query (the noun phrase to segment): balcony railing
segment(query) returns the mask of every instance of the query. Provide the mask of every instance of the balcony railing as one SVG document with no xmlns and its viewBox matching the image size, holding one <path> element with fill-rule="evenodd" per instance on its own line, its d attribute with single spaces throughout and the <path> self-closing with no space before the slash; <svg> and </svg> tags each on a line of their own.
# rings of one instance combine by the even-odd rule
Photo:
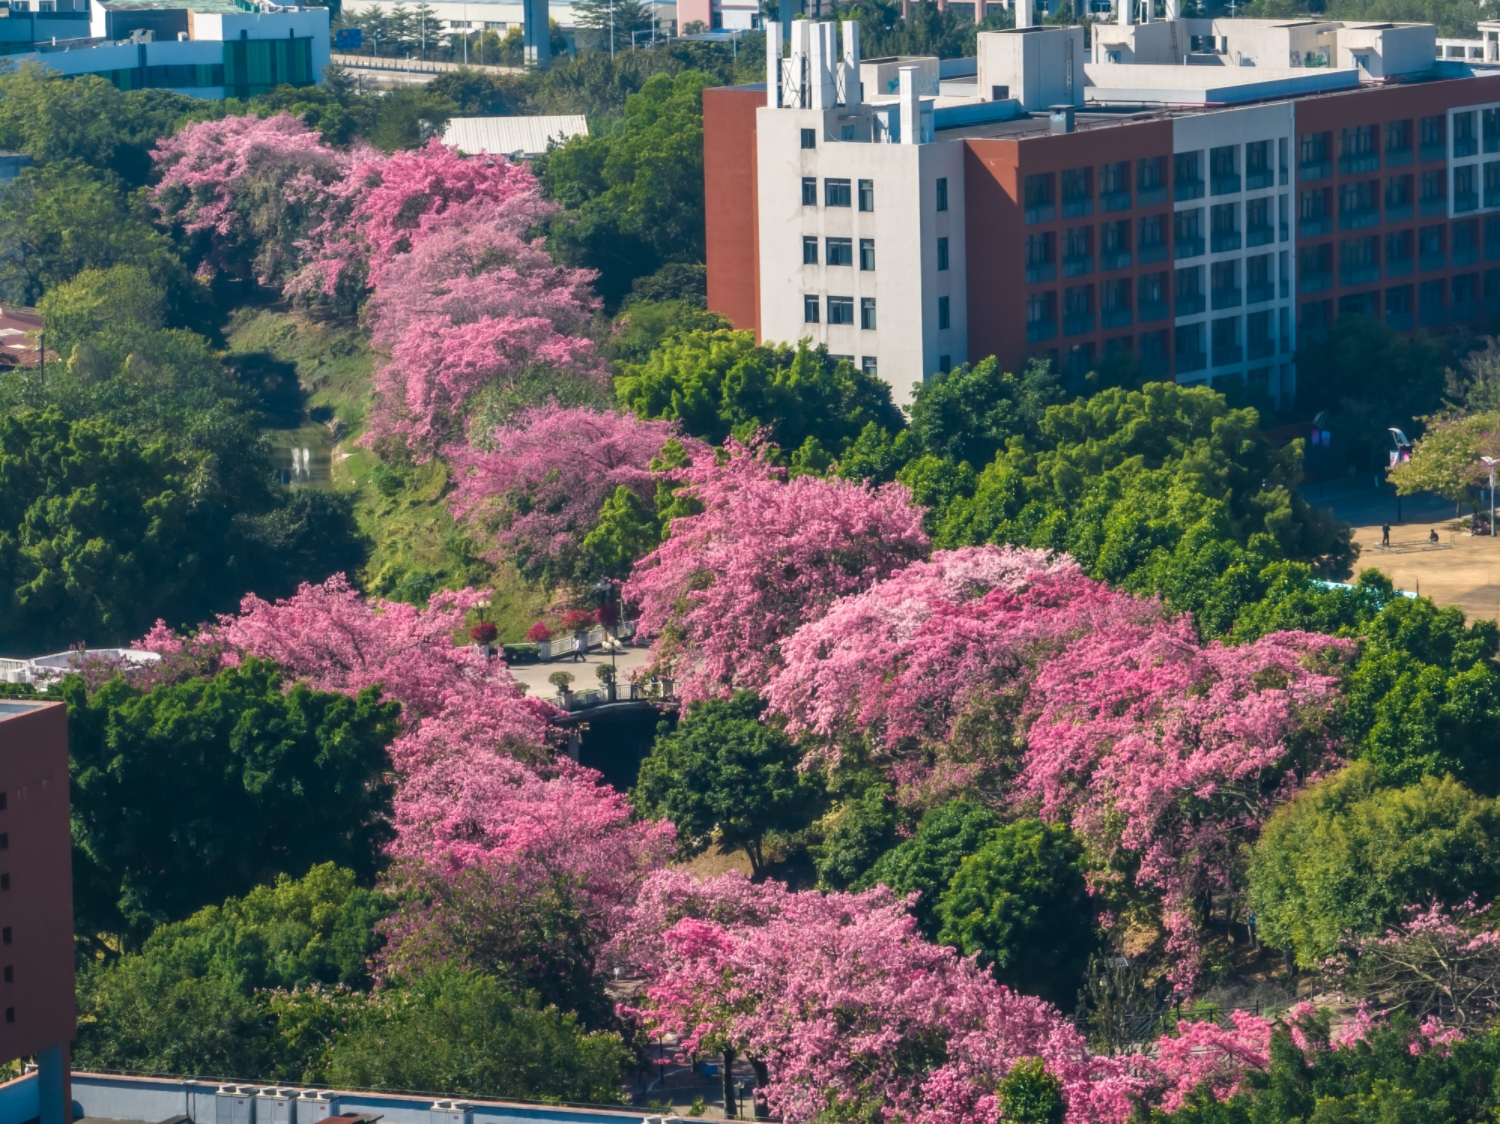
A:
<svg viewBox="0 0 1500 1124">
<path fill-rule="evenodd" d="M 1202 352 L 1190 352 L 1186 353 L 1178 353 L 1175 358 L 1174 368 L 1176 374 L 1181 375 L 1202 370 L 1207 367 L 1207 355 Z"/>
<path fill-rule="evenodd" d="M 1413 151 L 1409 148 L 1401 149 L 1388 149 L 1384 154 L 1385 167 L 1392 168 L 1411 165 L 1413 158 Z"/>
<path fill-rule="evenodd" d="M 1246 304 L 1254 304 L 1274 300 L 1276 296 L 1276 287 L 1273 283 L 1251 284 L 1246 287 Z"/>
<path fill-rule="evenodd" d="M 1057 328 L 1056 321 L 1033 321 L 1027 324 L 1026 334 L 1028 342 L 1037 342 L 1051 339 L 1056 336 Z"/>
<path fill-rule="evenodd" d="M 1298 167 L 1298 175 L 1299 181 L 1305 182 L 1327 177 L 1331 174 L 1332 166 L 1329 160 L 1300 163 Z"/>
<path fill-rule="evenodd" d="M 1199 198 L 1204 195 L 1204 183 L 1200 180 L 1179 180 L 1173 184 L 1174 201 L 1184 201 Z"/>
<path fill-rule="evenodd" d="M 1445 269 L 1447 265 L 1447 255 L 1442 252 L 1424 253 L 1419 254 L 1419 268 L 1422 272 L 1426 272 Z"/>
<path fill-rule="evenodd" d="M 1216 253 L 1237 250 L 1241 248 L 1241 235 L 1239 230 L 1214 233 L 1211 239 L 1212 251 Z"/>
<path fill-rule="evenodd" d="M 1048 203 L 1025 207 L 1024 222 L 1028 225 L 1032 225 L 1054 221 L 1056 214 L 1055 205 Z"/>
<path fill-rule="evenodd" d="M 1381 219 L 1379 208 L 1366 208 L 1359 210 L 1342 212 L 1340 216 L 1340 228 L 1345 231 L 1359 229 L 1380 224 Z"/>
<path fill-rule="evenodd" d="M 1275 174 L 1273 169 L 1266 169 L 1261 171 L 1247 172 L 1245 176 L 1245 191 L 1251 191 L 1269 188 L 1275 186 Z"/>
<path fill-rule="evenodd" d="M 1243 362 L 1243 349 L 1240 344 L 1215 346 L 1213 354 L 1213 366 L 1218 367 L 1231 365 Z"/>
<path fill-rule="evenodd" d="M 1390 223 L 1409 221 L 1415 212 L 1411 203 L 1402 203 L 1400 204 L 1387 204 L 1385 210 L 1385 222 Z"/>
<path fill-rule="evenodd" d="M 1371 283 L 1379 280 L 1380 274 L 1379 266 L 1374 265 L 1366 265 L 1350 268 L 1340 268 L 1340 281 L 1343 286 L 1351 286 Z"/>
<path fill-rule="evenodd" d="M 1176 240 L 1175 253 L 1175 258 L 1179 260 L 1192 257 L 1201 256 L 1204 252 L 1204 240 L 1200 237 L 1195 238 L 1182 238 Z"/>
<path fill-rule="evenodd" d="M 1462 247 L 1454 247 L 1452 254 L 1452 265 L 1457 266 L 1472 264 L 1479 260 L 1480 254 L 1478 245 L 1470 245 Z"/>
<path fill-rule="evenodd" d="M 1078 335 L 1091 333 L 1094 329 L 1095 317 L 1091 314 L 1077 314 L 1064 317 L 1064 335 Z"/>
<path fill-rule="evenodd" d="M 1322 291 L 1332 287 L 1333 277 L 1332 272 L 1303 272 L 1298 279 L 1298 288 L 1300 293 L 1308 293 Z"/>
<path fill-rule="evenodd" d="M 1441 306 L 1422 308 L 1419 315 L 1419 321 L 1422 327 L 1436 327 L 1447 323 L 1447 310 Z"/>
<path fill-rule="evenodd" d="M 1332 216 L 1328 215 L 1302 217 L 1298 222 L 1299 237 L 1312 237 L 1332 232 Z"/>
<path fill-rule="evenodd" d="M 1138 260 L 1141 265 L 1152 264 L 1168 260 L 1170 253 L 1170 247 L 1165 242 L 1152 245 L 1140 247 L 1137 252 Z"/>
<path fill-rule="evenodd" d="M 1043 262 L 1027 266 L 1025 277 L 1027 283 L 1040 283 L 1054 280 L 1056 276 L 1056 264 L 1052 262 Z"/>
<path fill-rule="evenodd" d="M 1454 212 L 1468 212 L 1478 209 L 1479 203 L 1479 197 L 1477 192 L 1455 192 L 1453 202 Z"/>
<path fill-rule="evenodd" d="M 1179 317 L 1194 315 L 1203 312 L 1205 308 L 1205 296 L 1201 293 L 1196 294 L 1180 295 L 1175 299 L 1175 315 Z"/>
<path fill-rule="evenodd" d="M 1236 175 L 1216 176 L 1211 179 L 1211 191 L 1214 196 L 1219 195 L 1237 193 L 1241 192 L 1241 177 Z"/>
<path fill-rule="evenodd" d="M 1138 316 L 1139 322 L 1144 323 L 1166 319 L 1169 314 L 1169 307 L 1166 301 L 1148 302 L 1142 301 L 1138 307 Z"/>
<path fill-rule="evenodd" d="M 1245 233 L 1246 248 L 1269 244 L 1275 241 L 1275 229 L 1270 226 L 1248 228 Z"/>
<path fill-rule="evenodd" d="M 1414 271 L 1414 259 L 1407 257 L 1403 258 L 1387 258 L 1385 265 L 1386 276 L 1389 278 L 1408 275 Z"/>
<path fill-rule="evenodd" d="M 1349 175 L 1377 170 L 1380 165 L 1379 155 L 1375 153 L 1368 153 L 1351 156 L 1344 156 L 1339 159 L 1339 171 L 1341 175 Z"/>
<path fill-rule="evenodd" d="M 1131 264 L 1131 250 L 1118 250 L 1102 252 L 1100 256 L 1100 266 L 1102 270 L 1113 270 L 1129 268 Z"/>
<path fill-rule="evenodd" d="M 1252 360 L 1273 357 L 1276 353 L 1276 339 L 1270 337 L 1262 339 L 1251 339 L 1247 346 L 1247 357 Z"/>
<path fill-rule="evenodd" d="M 1129 210 L 1132 204 L 1131 192 L 1127 191 L 1122 192 L 1102 193 L 1100 197 L 1100 206 L 1102 211 L 1111 212 Z"/>
<path fill-rule="evenodd" d="M 1419 151 L 1419 158 L 1421 162 L 1443 161 L 1447 158 L 1447 146 L 1445 142 L 1431 145 L 1421 145 Z"/>
<path fill-rule="evenodd" d="M 1211 290 L 1211 307 L 1216 310 L 1239 307 L 1242 301 L 1242 290 L 1238 288 L 1222 288 Z"/>
<path fill-rule="evenodd" d="M 1136 194 L 1136 207 L 1142 208 L 1164 204 L 1168 201 L 1168 191 L 1166 185 L 1138 190 Z"/>
<path fill-rule="evenodd" d="M 1105 309 L 1101 314 L 1101 327 L 1108 329 L 1129 326 L 1132 321 L 1132 312 L 1128 307 Z"/>
<path fill-rule="evenodd" d="M 1393 331 L 1408 331 L 1413 330 L 1415 321 L 1413 313 L 1409 311 L 1395 312 L 1387 311 L 1385 318 L 1386 323 Z"/>
<path fill-rule="evenodd" d="M 1447 198 L 1439 197 L 1420 201 L 1419 208 L 1420 217 L 1440 217 L 1447 214 Z"/>
<path fill-rule="evenodd" d="M 1093 215 L 1093 199 L 1088 197 L 1073 199 L 1064 199 L 1062 203 L 1062 214 L 1064 218 L 1079 218 Z"/>
<path fill-rule="evenodd" d="M 1482 315 L 1480 301 L 1454 301 L 1449 310 L 1451 320 L 1455 323 L 1460 323 L 1476 319 Z"/>
<path fill-rule="evenodd" d="M 1073 257 L 1063 257 L 1062 262 L 1062 273 L 1064 277 L 1077 277 L 1094 273 L 1094 260 L 1092 255 Z"/>
</svg>

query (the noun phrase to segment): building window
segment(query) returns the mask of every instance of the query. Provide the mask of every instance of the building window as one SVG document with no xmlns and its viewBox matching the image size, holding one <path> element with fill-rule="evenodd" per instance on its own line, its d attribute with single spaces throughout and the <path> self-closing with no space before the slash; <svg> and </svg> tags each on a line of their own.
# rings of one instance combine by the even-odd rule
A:
<svg viewBox="0 0 1500 1124">
<path fill-rule="evenodd" d="M 849 179 L 825 179 L 825 197 L 824 202 L 826 207 L 851 207 L 851 184 Z"/>
<path fill-rule="evenodd" d="M 938 329 L 943 330 L 950 328 L 950 301 L 949 297 L 944 296 L 938 298 L 937 304 L 938 316 Z"/>
<path fill-rule="evenodd" d="M 802 182 L 802 206 L 817 206 L 817 182 L 815 177 L 803 177 Z"/>
<path fill-rule="evenodd" d="M 802 240 L 803 250 L 803 265 L 818 265 L 818 240 L 816 236 L 804 236 Z"/>
<path fill-rule="evenodd" d="M 858 209 L 862 212 L 874 212 L 874 197 L 873 180 L 861 178 L 858 182 L 858 190 L 859 200 Z"/>
<path fill-rule="evenodd" d="M 800 130 L 801 143 L 800 148 L 806 150 L 810 150 L 816 148 L 815 139 L 815 130 L 810 128 L 804 128 Z"/>
<path fill-rule="evenodd" d="M 945 271 L 949 269 L 949 239 L 946 237 L 941 237 L 937 239 L 937 269 L 940 271 Z"/>
<path fill-rule="evenodd" d="M 948 210 L 948 182 L 946 178 L 939 178 L 936 182 L 936 210 L 942 212 Z"/>
<path fill-rule="evenodd" d="M 854 320 L 854 306 L 852 297 L 843 297 L 829 296 L 827 300 L 828 310 L 828 324 L 833 325 L 851 325 Z"/>
<path fill-rule="evenodd" d="M 13 966 L 7 964 L 4 968 L 4 983 L 14 983 L 14 971 Z"/>
<path fill-rule="evenodd" d="M 877 357 L 873 356 L 863 356 L 861 360 L 861 367 L 864 374 L 870 377 L 876 377 L 878 373 Z"/>
<path fill-rule="evenodd" d="M 853 246 L 852 239 L 846 238 L 826 238 L 826 264 L 830 266 L 853 266 Z"/>
<path fill-rule="evenodd" d="M 13 939 L 12 928 L 6 925 L 0 932 L 0 944 L 10 945 Z"/>
<path fill-rule="evenodd" d="M 817 295 L 804 295 L 804 322 L 812 325 L 820 322 L 820 302 Z"/>
<path fill-rule="evenodd" d="M 5 1020 L 8 1023 L 15 1023 L 15 1007 L 6 1007 Z"/>
<path fill-rule="evenodd" d="M 951 368 L 951 356 L 942 354 L 939 358 L 939 372 L 945 374 L 950 372 Z"/>
<path fill-rule="evenodd" d="M 875 330 L 877 326 L 876 313 L 876 303 L 875 298 L 861 298 L 860 306 L 861 330 Z"/>
<path fill-rule="evenodd" d="M 860 239 L 860 271 L 873 271 L 875 267 L 875 251 L 873 239 Z"/>
<path fill-rule="evenodd" d="M 1456 112 L 1453 117 L 1453 157 L 1457 159 L 1472 156 L 1478 154 L 1478 136 L 1476 126 L 1476 111 Z"/>
<path fill-rule="evenodd" d="M 9 873 L 0 874 L 0 891 L 10 891 L 10 877 Z"/>
</svg>

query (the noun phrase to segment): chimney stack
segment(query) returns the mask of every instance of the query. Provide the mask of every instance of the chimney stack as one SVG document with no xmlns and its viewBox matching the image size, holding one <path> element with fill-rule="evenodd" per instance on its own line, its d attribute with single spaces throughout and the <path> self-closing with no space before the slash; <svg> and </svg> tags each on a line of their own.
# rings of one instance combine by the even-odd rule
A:
<svg viewBox="0 0 1500 1124">
<path fill-rule="evenodd" d="M 918 67 L 901 67 L 899 72 L 900 144 L 918 144 L 920 140 L 920 98 L 917 83 Z"/>
</svg>

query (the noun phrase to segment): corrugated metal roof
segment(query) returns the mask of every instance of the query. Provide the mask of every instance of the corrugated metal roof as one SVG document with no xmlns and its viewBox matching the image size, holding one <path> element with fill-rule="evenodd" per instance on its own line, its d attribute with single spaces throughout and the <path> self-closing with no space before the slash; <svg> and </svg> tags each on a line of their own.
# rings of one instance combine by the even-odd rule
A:
<svg viewBox="0 0 1500 1124">
<path fill-rule="evenodd" d="M 451 118 L 444 133 L 444 142 L 470 154 L 485 153 L 490 154 L 535 156 L 546 152 L 549 140 L 555 140 L 560 144 L 572 137 L 589 135 L 584 115 L 556 115 L 548 116 Z"/>
</svg>

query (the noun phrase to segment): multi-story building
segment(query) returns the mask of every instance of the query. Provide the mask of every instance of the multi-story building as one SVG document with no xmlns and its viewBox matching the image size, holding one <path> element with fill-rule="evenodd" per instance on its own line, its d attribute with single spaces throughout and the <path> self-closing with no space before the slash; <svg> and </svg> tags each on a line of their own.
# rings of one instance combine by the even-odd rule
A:
<svg viewBox="0 0 1500 1124">
<path fill-rule="evenodd" d="M 1136 25 L 1126 4 L 1118 24 L 1095 25 L 1090 59 L 1079 27 L 1029 27 L 979 34 L 973 77 L 947 80 L 932 59 L 862 60 L 856 26 L 845 24 L 840 58 L 833 24 L 793 23 L 790 57 L 771 47 L 775 83 L 706 92 L 705 131 L 710 306 L 769 340 L 809 339 L 885 378 L 904 402 L 913 384 L 937 371 L 994 354 L 1008 370 L 1044 356 L 1076 379 L 1111 352 L 1130 351 L 1155 370 L 1185 383 L 1236 379 L 1279 401 L 1293 392 L 1298 333 L 1321 332 L 1339 315 L 1358 312 L 1404 332 L 1480 324 L 1500 307 L 1500 70 L 1484 70 L 1492 24 L 1464 62 L 1440 60 L 1431 25 L 1169 19 Z"/>
<path fill-rule="evenodd" d="M 38 4 L 70 7 L 63 13 L 44 8 L 35 14 L 18 7 L 33 0 L 0 0 L 0 48 L 13 62 L 33 62 L 67 76 L 95 74 L 126 90 L 153 87 L 210 99 L 256 96 L 283 84 L 305 87 L 319 82 L 330 58 L 328 8 L 277 4 L 267 0 L 91 0 L 34 0 Z M 37 35 L 39 30 L 55 38 L 24 43 L 8 36 Z M 72 21 L 60 36 L 55 21 L 64 15 Z"/>
<path fill-rule="evenodd" d="M 65 704 L 0 700 L 0 1062 L 34 1056 L 38 1065 L 35 1110 L 22 1118 L 40 1117 L 40 1124 L 68 1124 L 72 1099 L 68 1084 L 68 1047 L 76 1031 L 67 714 Z"/>
</svg>

